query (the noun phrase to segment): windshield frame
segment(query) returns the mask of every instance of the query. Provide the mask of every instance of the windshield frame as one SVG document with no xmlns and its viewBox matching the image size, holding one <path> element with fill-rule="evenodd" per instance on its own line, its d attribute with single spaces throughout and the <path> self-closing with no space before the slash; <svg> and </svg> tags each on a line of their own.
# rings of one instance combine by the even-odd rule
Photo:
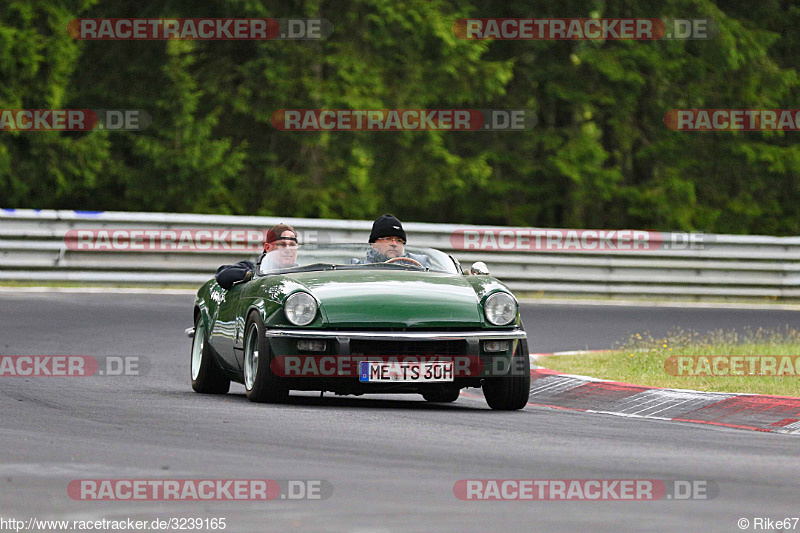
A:
<svg viewBox="0 0 800 533">
<path fill-rule="evenodd" d="M 462 274 L 455 260 L 447 253 L 437 249 L 425 247 L 412 246 L 405 248 L 404 258 L 409 254 L 426 256 L 430 265 L 419 267 L 408 262 L 398 261 L 392 263 L 384 262 L 358 263 L 360 262 L 344 263 L 326 262 L 322 260 L 310 263 L 266 270 L 262 268 L 263 262 L 269 253 L 262 254 L 258 259 L 255 266 L 255 275 L 259 277 L 307 272 L 316 272 L 336 270 L 397 270 L 421 272 L 431 272 L 458 275 Z M 342 250 L 342 255 L 351 256 L 351 261 L 366 260 L 366 252 L 372 249 L 371 244 L 359 243 L 325 243 L 323 244 L 301 244 L 297 247 L 298 259 L 304 250 L 311 251 L 315 248 L 324 251 L 328 250 L 333 251 Z"/>
</svg>

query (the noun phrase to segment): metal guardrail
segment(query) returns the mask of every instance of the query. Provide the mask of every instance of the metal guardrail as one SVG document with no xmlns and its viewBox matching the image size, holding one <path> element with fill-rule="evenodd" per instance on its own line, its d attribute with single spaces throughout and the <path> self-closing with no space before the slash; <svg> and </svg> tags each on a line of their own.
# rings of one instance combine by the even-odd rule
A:
<svg viewBox="0 0 800 533">
<path fill-rule="evenodd" d="M 411 244 L 444 250 L 455 256 L 465 267 L 475 261 L 485 261 L 492 274 L 507 283 L 512 290 L 549 295 L 609 295 L 683 297 L 747 297 L 781 299 L 800 298 L 800 237 L 705 235 L 703 249 L 540 251 L 467 251 L 454 249 L 451 237 L 458 230 L 502 229 L 481 226 L 417 223 L 403 223 Z M 292 224 L 301 234 L 315 234 L 331 242 L 367 242 L 372 221 L 183 214 L 0 209 L 0 281 L 76 282 L 90 284 L 151 285 L 200 284 L 210 278 L 219 265 L 237 261 L 249 255 L 240 251 L 89 251 L 68 249 L 64 237 L 70 229 L 228 229 L 263 230 L 281 222 Z"/>
</svg>

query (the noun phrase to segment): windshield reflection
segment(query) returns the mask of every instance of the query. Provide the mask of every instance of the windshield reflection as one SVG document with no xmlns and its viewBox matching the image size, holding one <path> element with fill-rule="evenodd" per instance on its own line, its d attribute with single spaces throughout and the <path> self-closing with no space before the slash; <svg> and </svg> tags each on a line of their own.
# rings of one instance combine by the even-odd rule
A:
<svg viewBox="0 0 800 533">
<path fill-rule="evenodd" d="M 290 243 L 262 255 L 259 266 L 259 275 L 305 271 L 365 269 L 391 269 L 440 272 L 459 274 L 453 262 L 447 254 L 436 249 L 406 246 L 403 255 L 389 258 L 381 254 L 368 244 L 318 244 L 298 245 Z"/>
</svg>

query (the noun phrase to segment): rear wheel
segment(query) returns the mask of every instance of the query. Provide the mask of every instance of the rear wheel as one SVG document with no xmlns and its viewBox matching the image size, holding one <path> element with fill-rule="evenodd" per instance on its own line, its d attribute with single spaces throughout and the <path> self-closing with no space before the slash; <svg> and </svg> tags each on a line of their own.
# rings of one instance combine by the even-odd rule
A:
<svg viewBox="0 0 800 533">
<path fill-rule="evenodd" d="M 208 344 L 202 316 L 198 314 L 195 321 L 195 332 L 193 338 L 191 354 L 191 373 L 192 389 L 199 393 L 216 394 L 224 394 L 228 392 L 230 387 L 230 381 L 214 359 L 211 348 Z"/>
<path fill-rule="evenodd" d="M 438 390 L 426 392 L 422 394 L 423 398 L 428 402 L 443 403 L 451 403 L 456 401 L 460 395 L 460 388 L 446 388 Z"/>
<path fill-rule="evenodd" d="M 247 398 L 254 402 L 282 403 L 288 398 L 289 390 L 282 382 L 281 378 L 274 374 L 271 365 L 271 351 L 265 335 L 265 329 L 259 313 L 254 310 L 249 316 L 245 329 L 244 360 L 243 375 Z"/>
<path fill-rule="evenodd" d="M 490 408 L 497 410 L 518 410 L 524 408 L 528 401 L 530 392 L 530 367 L 527 340 L 521 340 L 511 361 L 511 368 L 507 376 L 485 378 L 483 386 L 484 395 Z"/>
</svg>

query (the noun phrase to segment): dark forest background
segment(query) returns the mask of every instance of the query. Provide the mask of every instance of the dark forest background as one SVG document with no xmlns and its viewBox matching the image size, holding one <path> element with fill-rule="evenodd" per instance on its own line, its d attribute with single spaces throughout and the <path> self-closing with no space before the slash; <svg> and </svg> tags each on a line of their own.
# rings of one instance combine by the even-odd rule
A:
<svg viewBox="0 0 800 533">
<path fill-rule="evenodd" d="M 675 132 L 664 126 L 663 115 L 672 108 L 799 108 L 800 5 L 786 1 L 631 0 L 622 1 L 346 0 L 340 1 L 194 0 L 0 0 L 0 109 L 47 108 L 146 109 L 154 123 L 143 132 L 38 133 L 0 131 L 0 207 L 182 212 L 366 219 L 391 211 L 403 220 L 552 227 L 631 228 L 785 235 L 800 234 L 800 132 Z M 68 21 L 81 17 L 224 17 L 325 18 L 334 25 L 333 35 L 321 41 L 74 41 L 66 31 Z M 720 31 L 712 40 L 606 41 L 467 41 L 454 37 L 453 23 L 461 17 L 713 17 Z M 273 111 L 284 108 L 422 108 L 525 109 L 535 113 L 538 124 L 526 132 L 282 132 L 269 123 Z"/>
</svg>

